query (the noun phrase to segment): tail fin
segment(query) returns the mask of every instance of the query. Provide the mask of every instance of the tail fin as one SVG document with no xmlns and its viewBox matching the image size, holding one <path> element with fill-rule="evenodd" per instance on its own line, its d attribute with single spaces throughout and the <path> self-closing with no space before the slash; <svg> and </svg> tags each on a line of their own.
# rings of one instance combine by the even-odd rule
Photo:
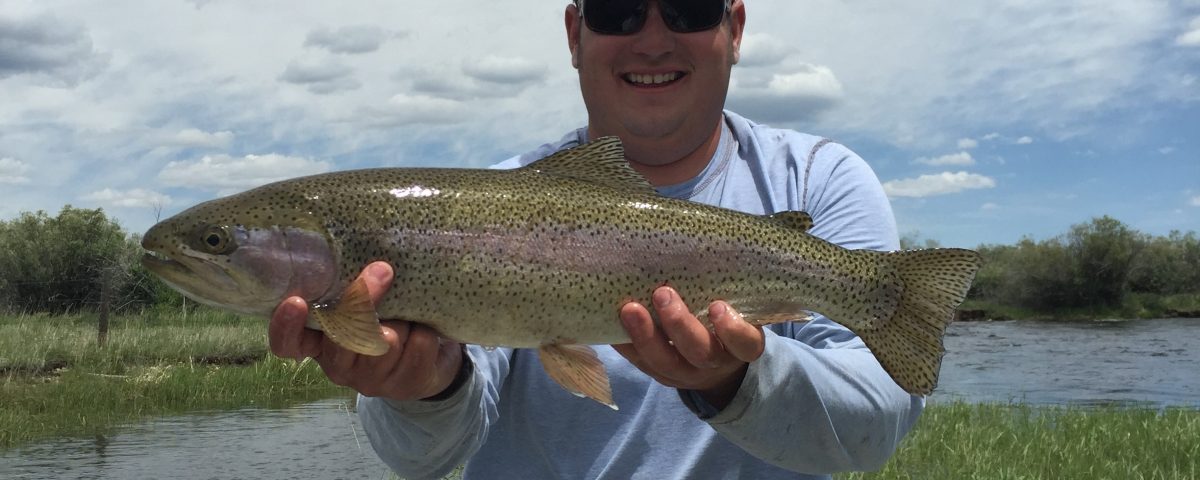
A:
<svg viewBox="0 0 1200 480">
<path fill-rule="evenodd" d="M 883 257 L 893 266 L 903 286 L 903 295 L 893 316 L 874 327 L 857 332 L 896 383 L 910 394 L 929 395 L 936 386 L 944 349 L 942 341 L 947 325 L 953 320 L 956 308 L 964 299 L 981 264 L 981 257 L 975 251 L 960 249 L 931 249 L 891 252 Z"/>
</svg>

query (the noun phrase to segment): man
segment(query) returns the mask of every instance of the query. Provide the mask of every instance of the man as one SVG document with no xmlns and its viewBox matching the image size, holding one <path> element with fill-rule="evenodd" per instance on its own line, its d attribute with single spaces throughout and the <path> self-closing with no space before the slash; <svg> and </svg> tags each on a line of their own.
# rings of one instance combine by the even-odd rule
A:
<svg viewBox="0 0 1200 480">
<path fill-rule="evenodd" d="M 437 478 L 466 461 L 466 478 L 827 478 L 829 472 L 880 468 L 922 411 L 923 398 L 908 395 L 895 385 L 857 336 L 826 319 L 756 328 L 738 320 L 738 314 L 721 301 L 708 306 L 715 332 L 705 329 L 674 290 L 664 286 L 653 293 L 658 325 L 644 306 L 630 302 L 616 313 L 633 342 L 597 350 L 609 373 L 620 412 L 571 396 L 545 376 L 535 351 L 460 346 L 413 322 L 384 322 L 384 334 L 392 349 L 382 357 L 362 357 L 339 348 L 316 332 L 304 330 L 305 305 L 298 297 L 283 302 L 271 321 L 271 348 L 280 357 L 314 357 L 333 381 L 359 390 L 359 414 L 378 455 L 405 478 Z M 516 167 L 600 136 L 617 135 L 623 141 L 629 163 L 664 195 L 761 214 L 787 210 L 807 210 L 816 222 L 812 233 L 848 248 L 897 249 L 898 241 L 892 213 L 878 181 L 865 162 L 844 147 L 810 136 L 755 124 L 723 108 L 732 66 L 737 63 L 746 15 L 742 0 L 584 0 L 566 7 L 565 20 L 568 43 L 588 113 L 588 125 L 534 151 L 502 163 L 500 167 Z M 363 271 L 377 302 L 393 277 L 389 266 L 376 262 Z"/>
</svg>

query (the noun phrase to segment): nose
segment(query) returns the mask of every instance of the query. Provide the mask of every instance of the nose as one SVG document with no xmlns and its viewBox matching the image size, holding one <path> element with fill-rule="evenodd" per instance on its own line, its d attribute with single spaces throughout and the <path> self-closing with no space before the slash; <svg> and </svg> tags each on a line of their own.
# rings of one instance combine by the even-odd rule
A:
<svg viewBox="0 0 1200 480">
<path fill-rule="evenodd" d="M 655 59 L 663 57 L 673 52 L 675 45 L 674 32 L 670 31 L 663 20 L 661 11 L 657 1 L 651 1 L 648 6 L 647 17 L 643 28 L 638 32 L 634 34 L 633 52 L 642 55 Z"/>
</svg>

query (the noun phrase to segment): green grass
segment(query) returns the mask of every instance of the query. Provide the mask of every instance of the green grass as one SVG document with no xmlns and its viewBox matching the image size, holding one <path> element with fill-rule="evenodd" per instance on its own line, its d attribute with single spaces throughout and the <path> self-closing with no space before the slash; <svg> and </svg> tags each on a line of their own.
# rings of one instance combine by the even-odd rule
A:
<svg viewBox="0 0 1200 480">
<path fill-rule="evenodd" d="M 121 374 L 130 367 L 176 362 L 189 363 L 228 364 L 248 363 L 262 358 L 267 353 L 266 320 L 207 310 L 200 310 L 187 316 L 124 316 L 111 318 L 107 343 L 103 349 L 97 346 L 96 315 L 50 316 L 25 315 L 19 316 L 0 316 L 0 375 L 38 375 L 51 373 L 60 368 L 85 367 L 96 373 Z"/>
<path fill-rule="evenodd" d="M 1119 407 L 1036 407 L 1016 404 L 1011 405 L 952 403 L 944 405 L 932 404 L 925 412 L 920 422 L 888 464 L 880 472 L 843 474 L 834 477 L 840 480 L 935 479 L 1041 479 L 1045 478 L 1200 479 L 1200 411 L 1193 409 L 1169 409 L 1164 411 Z"/>
<path fill-rule="evenodd" d="M 266 322 L 256 319 L 203 311 L 186 317 L 129 317 L 113 319 L 105 348 L 96 345 L 95 317 L 0 317 L 0 426 L 0 449 L 44 438 L 102 433 L 146 417 L 193 411 L 259 406 L 275 407 L 351 393 L 329 382 L 315 363 L 277 359 L 266 352 Z"/>
</svg>

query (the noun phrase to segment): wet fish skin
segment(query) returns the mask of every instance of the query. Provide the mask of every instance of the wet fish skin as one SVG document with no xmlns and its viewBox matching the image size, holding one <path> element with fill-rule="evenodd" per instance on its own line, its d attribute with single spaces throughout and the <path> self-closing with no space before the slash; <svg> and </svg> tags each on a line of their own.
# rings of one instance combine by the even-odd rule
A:
<svg viewBox="0 0 1200 480">
<path fill-rule="evenodd" d="M 801 211 L 764 217 L 662 197 L 625 162 L 618 141 L 606 138 L 515 170 L 429 169 L 376 169 L 340 172 L 287 180 L 198 205 L 149 229 L 142 245 L 159 255 L 146 258 L 146 267 L 186 294 L 211 305 L 268 316 L 281 299 L 298 294 L 314 306 L 310 326 L 325 330 L 334 341 L 360 353 L 382 354 L 376 319 L 352 284 L 362 267 L 373 260 L 387 260 L 396 270 L 393 285 L 377 308 L 380 316 L 421 322 L 456 340 L 483 345 L 542 349 L 547 368 L 566 389 L 612 404 L 592 375 L 570 375 L 572 369 L 590 372 L 595 368 L 574 345 L 626 343 L 628 339 L 616 316 L 620 306 L 631 300 L 649 306 L 652 289 L 670 283 L 703 321 L 709 302 L 725 299 L 749 321 L 759 325 L 806 318 L 808 310 L 818 312 L 858 333 L 900 387 L 914 394 L 929 394 L 935 387 L 943 349 L 941 338 L 979 267 L 979 256 L 970 250 L 944 249 L 888 253 L 845 249 L 805 233 L 812 221 Z"/>
</svg>

